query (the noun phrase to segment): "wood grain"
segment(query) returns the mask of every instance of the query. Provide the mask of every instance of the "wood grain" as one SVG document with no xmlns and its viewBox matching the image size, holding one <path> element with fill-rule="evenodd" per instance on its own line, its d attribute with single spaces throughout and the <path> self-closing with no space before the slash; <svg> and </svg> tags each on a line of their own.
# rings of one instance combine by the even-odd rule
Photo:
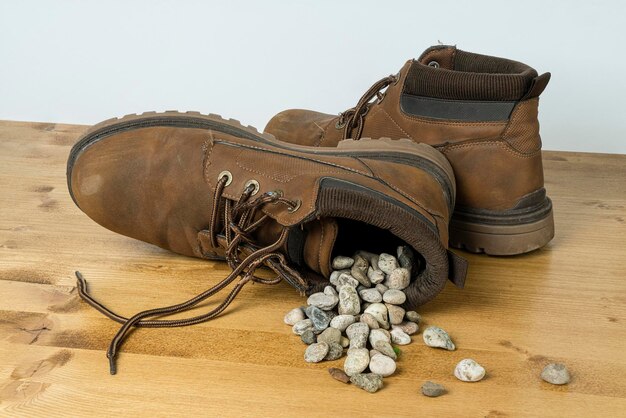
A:
<svg viewBox="0 0 626 418">
<path fill-rule="evenodd" d="M 66 191 L 65 164 L 69 149 L 85 127 L 57 124 L 0 122 L 0 414 L 8 416 L 190 416 L 383 416 L 626 416 L 626 156 L 556 152 L 544 153 L 546 187 L 555 204 L 557 236 L 546 248 L 527 255 L 503 258 L 466 254 L 472 264 L 465 291 L 449 285 L 437 299 L 420 310 L 427 324 L 437 324 L 450 332 L 459 349 L 452 353 L 426 348 L 418 335 L 404 348 L 397 374 L 385 380 L 385 388 L 373 395 L 330 379 L 325 369 L 342 361 L 312 365 L 303 362 L 303 345 L 281 321 L 286 311 L 305 302 L 289 285 L 247 287 L 224 316 L 215 321 L 187 328 L 134 331 L 119 359 L 119 375 L 109 376 L 104 350 L 118 327 L 77 299 L 73 270 L 81 270 L 89 281 L 94 294 L 114 309 L 127 314 L 184 300 L 212 285 L 227 273 L 226 265 L 177 256 L 149 245 L 120 236 L 101 228 L 77 209 Z M 485 366 L 489 374 L 483 382 L 472 384 L 459 382 L 451 375 L 456 362 L 470 356 Z M 539 371 L 550 361 L 566 362 L 574 378 L 569 386 L 554 387 L 538 379 Z M 444 383 L 449 393 L 438 399 L 423 398 L 418 389 L 426 379 Z"/>
</svg>

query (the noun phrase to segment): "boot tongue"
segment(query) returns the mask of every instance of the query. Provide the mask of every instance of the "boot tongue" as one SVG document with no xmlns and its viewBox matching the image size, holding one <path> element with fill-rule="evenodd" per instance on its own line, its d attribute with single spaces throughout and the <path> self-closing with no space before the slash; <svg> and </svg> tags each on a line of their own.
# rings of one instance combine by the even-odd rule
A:
<svg viewBox="0 0 626 418">
<path fill-rule="evenodd" d="M 338 233 L 338 226 L 335 218 L 320 218 L 307 223 L 301 228 L 293 228 L 286 243 L 286 250 L 291 261 L 297 264 L 305 266 L 317 273 L 325 277 L 329 277 L 331 272 L 331 262 L 332 252 Z"/>
</svg>

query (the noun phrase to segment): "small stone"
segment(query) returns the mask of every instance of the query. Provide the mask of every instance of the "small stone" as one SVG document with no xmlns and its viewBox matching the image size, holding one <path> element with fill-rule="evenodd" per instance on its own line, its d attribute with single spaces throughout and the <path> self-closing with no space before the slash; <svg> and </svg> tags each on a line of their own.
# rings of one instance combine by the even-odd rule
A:
<svg viewBox="0 0 626 418">
<path fill-rule="evenodd" d="M 365 348 L 368 339 L 369 333 L 369 328 L 366 323 L 358 322 L 349 326 L 346 330 L 346 334 L 350 341 L 350 348 Z"/>
<path fill-rule="evenodd" d="M 402 308 L 398 306 L 390 304 L 385 304 L 387 308 L 388 312 L 388 316 L 390 324 L 395 325 L 397 325 L 401 323 L 403 319 L 405 314 L 405 310 Z"/>
<path fill-rule="evenodd" d="M 326 312 L 315 306 L 309 306 L 305 309 L 305 313 L 310 320 L 312 321 L 315 328 L 320 331 L 327 328 L 330 322 L 331 318 Z"/>
<path fill-rule="evenodd" d="M 342 336 L 340 340 L 340 345 L 344 348 L 345 348 L 349 347 L 350 343 L 350 341 L 347 337 L 343 336 Z"/>
<path fill-rule="evenodd" d="M 335 270 L 349 269 L 354 263 L 354 259 L 353 259 L 349 257 L 342 256 L 338 256 L 333 259 L 332 264 L 332 268 Z"/>
<path fill-rule="evenodd" d="M 374 317 L 382 328 L 389 329 L 388 314 L 387 307 L 381 303 L 373 303 L 365 309 L 364 313 L 368 313 Z"/>
<path fill-rule="evenodd" d="M 472 359 L 464 359 L 459 362 L 455 368 L 454 373 L 455 377 L 462 381 L 469 382 L 476 382 L 481 380 L 485 375 L 485 369 L 475 361 Z"/>
<path fill-rule="evenodd" d="M 367 275 L 367 271 L 369 266 L 368 261 L 363 257 L 357 254 L 354 258 L 354 263 L 351 268 L 351 275 L 357 280 L 364 286 L 369 287 L 371 286 L 371 282 Z"/>
<path fill-rule="evenodd" d="M 411 343 L 411 337 L 399 328 L 392 329 L 390 333 L 392 342 L 398 345 L 406 345 Z"/>
<path fill-rule="evenodd" d="M 313 322 L 309 319 L 303 319 L 303 320 L 296 322 L 292 328 L 293 333 L 301 336 L 304 332 L 309 331 L 309 330 L 313 332 L 314 328 Z"/>
<path fill-rule="evenodd" d="M 359 294 L 361 298 L 362 299 L 367 302 L 374 303 L 381 302 L 383 299 L 380 293 L 374 288 L 367 288 L 365 289 L 360 291 Z"/>
<path fill-rule="evenodd" d="M 317 338 L 315 334 L 312 330 L 307 330 L 301 334 L 301 338 L 302 342 L 308 345 L 310 345 L 317 342 Z"/>
<path fill-rule="evenodd" d="M 307 300 L 307 304 L 327 311 L 333 309 L 337 304 L 339 300 L 337 296 L 333 295 L 329 295 L 325 293 L 319 292 L 311 295 Z"/>
<path fill-rule="evenodd" d="M 369 351 L 370 359 L 375 355 L 377 354 L 381 354 L 378 350 L 374 349 L 370 349 Z"/>
<path fill-rule="evenodd" d="M 443 385 L 429 381 L 426 381 L 421 388 L 422 394 L 428 397 L 437 397 L 445 394 L 445 388 Z"/>
<path fill-rule="evenodd" d="M 366 259 L 371 267 L 372 267 L 376 270 L 379 270 L 378 265 L 378 260 L 379 256 L 376 254 L 370 252 L 364 251 L 358 251 L 356 254 Z"/>
<path fill-rule="evenodd" d="M 332 319 L 329 326 L 337 329 L 342 332 L 350 325 L 354 323 L 356 318 L 352 315 L 338 315 L 333 318 Z"/>
<path fill-rule="evenodd" d="M 360 317 L 360 322 L 367 324 L 370 329 L 378 329 L 379 327 L 378 321 L 370 314 L 368 313 L 363 313 Z"/>
<path fill-rule="evenodd" d="M 334 296 L 338 297 L 338 293 L 334 287 L 332 286 L 326 286 L 324 289 L 323 293 L 329 296 Z"/>
<path fill-rule="evenodd" d="M 399 324 L 395 325 L 392 325 L 392 329 L 397 328 L 401 329 L 403 331 L 407 334 L 409 335 L 413 335 L 417 333 L 419 331 L 419 327 L 416 323 L 408 321 L 404 321 Z"/>
<path fill-rule="evenodd" d="M 400 266 L 406 268 L 410 271 L 415 264 L 415 258 L 413 252 L 409 246 L 398 246 L 397 251 L 397 258 Z"/>
<path fill-rule="evenodd" d="M 350 274 L 350 269 L 344 269 L 340 270 L 336 270 L 332 271 L 330 277 L 329 276 L 329 280 L 334 286 L 335 282 L 341 274 Z"/>
<path fill-rule="evenodd" d="M 319 342 L 321 343 L 316 343 L 309 345 L 305 351 L 304 358 L 306 362 L 311 363 L 317 363 L 323 360 L 327 354 L 329 350 L 329 345 L 324 342 Z"/>
<path fill-rule="evenodd" d="M 353 376 L 364 371 L 368 367 L 370 358 L 369 357 L 369 351 L 365 348 L 352 348 L 348 350 L 347 357 L 344 363 L 344 369 L 345 373 L 349 376 Z"/>
<path fill-rule="evenodd" d="M 450 351 L 454 351 L 456 347 L 449 336 L 447 332 L 440 328 L 435 326 L 430 326 L 423 331 L 423 339 L 426 345 L 432 347 L 438 348 L 442 348 Z"/>
<path fill-rule="evenodd" d="M 383 271 L 386 274 L 391 274 L 393 270 L 397 269 L 399 267 L 396 258 L 392 255 L 385 253 L 381 253 L 378 260 L 378 265 L 379 269 Z"/>
<path fill-rule="evenodd" d="M 376 392 L 383 387 L 383 377 L 374 373 L 370 373 L 364 374 L 359 373 L 352 376 L 350 380 L 354 385 L 371 393 L 375 393 Z"/>
<path fill-rule="evenodd" d="M 338 359 L 342 357 L 343 353 L 343 347 L 338 343 L 334 342 L 329 344 L 329 348 L 328 352 L 324 358 L 325 361 L 333 361 Z"/>
<path fill-rule="evenodd" d="M 383 283 L 390 289 L 395 289 L 400 290 L 404 289 L 409 286 L 410 282 L 410 273 L 408 269 L 401 267 L 395 269 L 388 275 L 387 280 Z"/>
<path fill-rule="evenodd" d="M 284 316 L 284 320 L 285 324 L 293 326 L 294 325 L 298 322 L 306 318 L 305 315 L 304 311 L 300 308 L 295 308 L 290 311 Z"/>
<path fill-rule="evenodd" d="M 389 289 L 384 293 L 382 297 L 384 302 L 389 304 L 398 305 L 403 304 L 406 300 L 406 295 L 403 291 L 395 289 Z"/>
<path fill-rule="evenodd" d="M 341 315 L 356 315 L 360 313 L 360 301 L 355 287 L 349 286 L 341 286 L 339 289 L 339 302 L 338 313 Z"/>
<path fill-rule="evenodd" d="M 379 284 L 384 281 L 385 277 L 385 275 L 383 271 L 374 269 L 370 266 L 367 271 L 367 276 L 371 283 L 374 284 Z"/>
<path fill-rule="evenodd" d="M 397 355 L 393 348 L 389 342 L 384 340 L 377 340 L 373 346 L 375 350 L 379 351 L 381 354 L 391 358 L 391 359 L 395 360 L 397 359 Z"/>
<path fill-rule="evenodd" d="M 329 373 L 334 379 L 346 384 L 350 382 L 350 377 L 342 370 L 338 368 L 328 368 Z"/>
<path fill-rule="evenodd" d="M 390 343 L 391 341 L 390 333 L 387 331 L 383 329 L 374 329 L 370 331 L 369 340 L 370 344 L 372 347 L 376 347 L 376 342 L 379 341 L 384 341 Z"/>
<path fill-rule="evenodd" d="M 392 375 L 396 370 L 396 365 L 395 361 L 391 358 L 382 354 L 378 354 L 370 359 L 369 368 L 371 372 L 385 377 Z"/>
<path fill-rule="evenodd" d="M 327 327 L 322 333 L 317 336 L 317 342 L 325 342 L 330 345 L 334 343 L 339 344 L 341 337 L 341 331 L 331 327 Z"/>
<path fill-rule="evenodd" d="M 385 295 L 384 294 L 388 289 L 389 291 L 388 287 L 381 283 L 380 283 L 375 286 L 376 290 L 378 290 L 381 295 Z"/>
<path fill-rule="evenodd" d="M 568 370 L 564 364 L 558 363 L 551 363 L 546 365 L 541 374 L 541 378 L 545 381 L 552 384 L 557 385 L 561 385 L 568 384 L 571 378 Z"/>
<path fill-rule="evenodd" d="M 336 276 L 334 281 L 332 275 L 330 281 L 335 287 L 338 292 L 343 286 L 349 286 L 355 288 L 359 285 L 359 282 L 354 278 L 349 273 L 341 273 L 340 275 Z"/>
<path fill-rule="evenodd" d="M 421 320 L 421 317 L 417 312 L 413 311 L 407 311 L 405 314 L 405 318 L 409 321 L 413 322 L 419 325 Z"/>
</svg>

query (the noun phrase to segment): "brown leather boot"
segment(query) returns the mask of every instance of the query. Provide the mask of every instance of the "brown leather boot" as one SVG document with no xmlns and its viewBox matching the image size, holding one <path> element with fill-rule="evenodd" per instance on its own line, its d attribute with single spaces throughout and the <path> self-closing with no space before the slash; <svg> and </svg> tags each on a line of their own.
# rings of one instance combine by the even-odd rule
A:
<svg viewBox="0 0 626 418">
<path fill-rule="evenodd" d="M 554 226 L 551 200 L 545 195 L 538 118 L 538 97 L 549 81 L 549 72 L 539 76 L 535 70 L 525 64 L 505 59 L 464 52 L 453 46 L 434 46 L 425 51 L 418 60 L 409 60 L 397 75 L 387 77 L 374 84 L 364 95 L 355 107 L 335 116 L 307 110 L 289 110 L 279 113 L 267 124 L 265 131 L 284 141 L 304 145 L 331 147 L 346 138 L 377 137 L 407 138 L 434 146 L 445 155 L 453 167 L 457 183 L 457 202 L 450 226 L 450 246 L 496 255 L 510 255 L 528 252 L 543 246 L 553 238 Z"/>
<path fill-rule="evenodd" d="M 233 270 L 224 280 L 195 298 L 178 305 L 143 312 L 127 319 L 109 310 L 87 293 L 87 284 L 78 272 L 79 293 L 86 301 L 111 318 L 124 324 L 114 339 L 108 352 L 113 374 L 117 350 L 132 326 L 160 327 L 188 325 L 208 320 L 221 313 L 249 280 L 273 285 L 284 279 L 302 293 L 310 294 L 321 289 L 327 282 L 333 256 L 363 250 L 379 253 L 404 243 L 410 245 L 419 256 L 412 283 L 407 290 L 407 308 L 423 304 L 440 292 L 449 278 L 462 287 L 466 262 L 447 250 L 449 218 L 454 205 L 455 189 L 452 169 L 444 157 L 431 147 L 406 140 L 342 141 L 337 148 L 304 147 L 280 142 L 273 137 L 242 126 L 236 121 L 192 113 L 167 112 L 128 116 L 100 123 L 84 134 L 70 153 L 67 175 L 69 191 L 79 208 L 105 228 L 188 256 L 226 260 Z M 226 287 L 238 277 L 238 281 L 226 298 L 216 309 L 200 316 L 184 320 L 154 319 L 163 315 L 187 310 Z M 276 279 L 262 279 L 254 271 L 264 264 L 276 273 Z"/>
</svg>

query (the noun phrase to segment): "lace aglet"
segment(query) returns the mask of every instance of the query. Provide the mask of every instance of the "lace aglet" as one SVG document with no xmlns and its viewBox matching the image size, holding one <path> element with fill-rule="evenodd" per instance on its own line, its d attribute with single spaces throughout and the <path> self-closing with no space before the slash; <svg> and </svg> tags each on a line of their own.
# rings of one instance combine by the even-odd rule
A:
<svg viewBox="0 0 626 418">
<path fill-rule="evenodd" d="M 111 375 L 116 375 L 117 371 L 117 368 L 115 358 L 114 356 L 109 356 L 109 360 L 110 372 Z"/>
</svg>

